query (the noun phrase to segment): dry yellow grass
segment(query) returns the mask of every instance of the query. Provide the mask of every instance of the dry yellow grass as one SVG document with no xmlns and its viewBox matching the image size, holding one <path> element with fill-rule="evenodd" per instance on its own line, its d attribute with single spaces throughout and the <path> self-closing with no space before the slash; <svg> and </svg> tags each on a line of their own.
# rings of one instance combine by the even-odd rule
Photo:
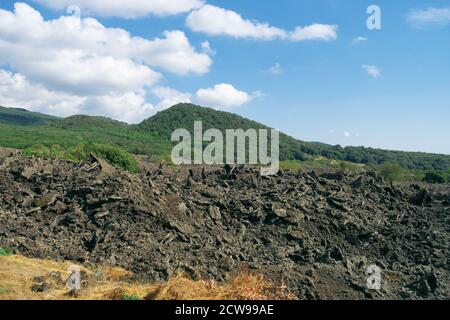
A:
<svg viewBox="0 0 450 320">
<path fill-rule="evenodd" d="M 59 262 L 37 259 L 32 259 L 19 256 L 0 257 L 0 300 L 63 300 L 70 299 L 93 300 L 119 300 L 127 298 L 157 300 L 245 300 L 292 299 L 296 298 L 281 284 L 276 284 L 259 275 L 244 270 L 224 284 L 208 280 L 193 281 L 181 273 L 169 279 L 166 283 L 148 284 L 129 281 L 131 273 L 120 268 L 104 267 L 93 270 L 81 267 L 83 275 L 83 288 L 78 292 L 75 298 L 65 286 L 65 280 L 68 275 L 68 268 L 74 264 L 67 262 Z M 32 286 L 43 279 L 50 287 L 44 292 L 33 292 Z"/>
<path fill-rule="evenodd" d="M 122 281 L 130 276 L 130 273 L 123 269 L 106 267 L 93 271 L 81 266 L 80 268 L 88 284 L 82 288 L 76 298 L 71 295 L 64 282 L 68 276 L 68 269 L 74 264 L 69 262 L 57 262 L 46 260 L 25 258 L 21 256 L 8 256 L 6 257 L 0 257 L 0 299 L 4 300 L 15 299 L 21 299 L 31 300 L 40 299 L 51 300 L 74 299 L 105 299 L 105 297 L 119 286 L 125 289 L 125 294 L 128 294 L 128 286 L 133 294 L 145 295 L 150 288 L 134 284 L 129 284 Z M 49 291 L 41 292 L 33 292 L 31 289 L 36 282 L 36 277 L 45 277 L 45 282 L 50 285 Z"/>
<path fill-rule="evenodd" d="M 231 278 L 228 282 L 220 283 L 210 280 L 206 280 L 192 281 L 182 274 L 173 277 L 166 283 L 160 285 L 145 297 L 145 299 L 168 300 L 290 300 L 295 299 L 294 295 L 288 292 L 287 288 L 282 284 L 277 284 L 266 279 L 262 276 L 242 270 L 239 274 Z"/>
</svg>

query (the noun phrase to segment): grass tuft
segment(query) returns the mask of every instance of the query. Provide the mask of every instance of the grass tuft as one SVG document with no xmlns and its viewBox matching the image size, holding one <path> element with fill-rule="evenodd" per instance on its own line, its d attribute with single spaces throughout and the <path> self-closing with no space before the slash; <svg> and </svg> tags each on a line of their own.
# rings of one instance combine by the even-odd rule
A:
<svg viewBox="0 0 450 320">
<path fill-rule="evenodd" d="M 141 299 L 138 295 L 134 294 L 130 295 L 126 294 L 123 296 L 123 300 L 132 301 L 134 301 L 141 300 Z"/>
<path fill-rule="evenodd" d="M 12 253 L 9 249 L 3 248 L 0 247 L 0 256 L 11 256 L 12 254 Z"/>
</svg>

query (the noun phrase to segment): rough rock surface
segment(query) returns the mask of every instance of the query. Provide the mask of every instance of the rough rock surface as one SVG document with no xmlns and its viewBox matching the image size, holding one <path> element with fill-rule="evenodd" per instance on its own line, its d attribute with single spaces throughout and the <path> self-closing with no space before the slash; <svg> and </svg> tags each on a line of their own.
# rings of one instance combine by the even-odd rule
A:
<svg viewBox="0 0 450 320">
<path fill-rule="evenodd" d="M 283 279 L 287 286 L 301 299 L 394 299 L 450 299 L 450 187 L 446 185 L 435 186 L 415 185 L 392 186 L 385 184 L 373 174 L 284 172 L 272 177 L 260 177 L 256 168 L 241 167 L 181 168 L 167 168 L 163 166 L 149 166 L 139 175 L 133 175 L 119 170 L 98 159 L 79 164 L 55 160 L 32 159 L 13 154 L 0 157 L 0 247 L 6 247 L 26 256 L 78 262 L 86 265 L 97 264 L 119 266 L 134 272 L 138 278 L 152 281 L 165 279 L 181 269 L 194 277 L 224 279 L 232 272 L 244 267 L 266 274 L 275 279 Z M 381 268 L 382 290 L 368 290 L 366 270 L 371 264 Z"/>
</svg>

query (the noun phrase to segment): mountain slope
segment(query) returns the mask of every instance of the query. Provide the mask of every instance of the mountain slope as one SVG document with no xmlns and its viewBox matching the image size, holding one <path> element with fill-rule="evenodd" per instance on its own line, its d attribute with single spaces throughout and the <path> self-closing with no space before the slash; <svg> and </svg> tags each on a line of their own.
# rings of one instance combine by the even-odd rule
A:
<svg viewBox="0 0 450 320">
<path fill-rule="evenodd" d="M 262 129 L 270 129 L 267 126 L 232 113 L 220 111 L 191 104 L 179 104 L 161 112 L 137 125 L 136 128 L 142 131 L 151 133 L 164 139 L 170 139 L 172 131 L 180 128 L 187 129 L 192 135 L 194 127 L 194 121 L 202 121 L 203 131 L 213 128 L 218 129 L 224 133 L 228 129 L 253 129 L 257 130 Z M 280 155 L 283 160 L 294 159 L 304 159 L 309 156 L 302 152 L 302 142 L 299 141 L 283 133 L 280 133 Z"/>
<path fill-rule="evenodd" d="M 80 115 L 62 119 L 18 109 L 0 108 L 0 146 L 24 149 L 37 144 L 48 146 L 56 144 L 65 148 L 75 146 L 81 143 L 91 143 L 111 144 L 125 149 L 131 153 L 159 158 L 170 156 L 172 144 L 170 140 L 171 134 L 175 129 L 184 128 L 193 131 L 194 121 L 202 119 L 204 131 L 210 128 L 217 128 L 223 132 L 227 129 L 263 129 L 267 126 L 232 113 L 224 112 L 189 104 L 179 104 L 159 113 L 137 125 L 130 125 L 103 117 L 96 117 Z M 348 147 L 334 146 L 322 143 L 299 141 L 281 132 L 280 137 L 280 154 L 281 160 L 305 160 L 318 157 L 364 164 L 373 164 L 377 165 L 389 162 L 395 163 L 409 169 L 432 170 L 450 170 L 450 155 L 444 155 L 413 152 L 392 151 L 361 147 Z"/>
<path fill-rule="evenodd" d="M 145 155 L 158 158 L 162 157 L 170 153 L 171 147 L 170 141 L 166 139 L 163 140 L 146 132 L 142 132 L 127 124 L 109 118 L 80 115 L 73 116 L 63 119 L 16 109 L 0 108 L 0 127 L 0 147 L 7 147 L 21 149 L 25 149 L 36 146 L 40 147 L 44 146 L 49 147 L 56 145 L 56 149 L 67 149 L 86 143 L 108 144 L 120 147 L 134 154 Z"/>
<path fill-rule="evenodd" d="M 357 163 L 370 164 L 368 163 L 379 164 L 390 162 L 397 163 L 408 169 L 447 170 L 450 166 L 450 156 L 444 155 L 413 152 L 392 151 L 361 147 L 348 147 L 334 146 L 317 142 L 306 142 L 295 139 L 281 132 L 280 137 L 280 155 L 282 160 L 304 160 L 309 158 L 322 156 L 330 159 L 347 161 Z M 163 139 L 170 139 L 170 135 L 175 129 L 182 128 L 188 129 L 192 133 L 193 131 L 194 121 L 202 120 L 204 130 L 211 128 L 215 128 L 225 132 L 226 129 L 248 129 L 250 128 L 259 129 L 268 127 L 235 114 L 219 111 L 190 104 L 179 104 L 161 112 L 137 125 L 136 128 L 145 132 L 148 132 Z"/>
<path fill-rule="evenodd" d="M 220 111 L 191 104 L 178 104 L 166 110 L 159 112 L 136 126 L 139 129 L 145 131 L 154 133 L 156 135 L 169 137 L 174 130 L 179 128 L 183 128 L 192 130 L 194 125 L 194 121 L 202 121 L 204 130 L 211 128 L 215 128 L 224 131 L 231 128 L 238 128 L 247 129 L 252 128 L 256 129 L 269 128 L 261 124 L 232 113 Z"/>
<path fill-rule="evenodd" d="M 12 124 L 23 125 L 36 125 L 47 124 L 52 122 L 58 119 L 57 117 L 46 115 L 41 113 L 33 112 L 24 109 L 14 108 L 8 108 L 0 106 L 0 123 Z"/>
</svg>

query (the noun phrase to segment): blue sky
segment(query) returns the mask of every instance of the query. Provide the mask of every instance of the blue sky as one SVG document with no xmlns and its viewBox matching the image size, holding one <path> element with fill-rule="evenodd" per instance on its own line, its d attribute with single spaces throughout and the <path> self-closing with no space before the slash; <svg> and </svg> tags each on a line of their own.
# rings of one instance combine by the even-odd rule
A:
<svg viewBox="0 0 450 320">
<path fill-rule="evenodd" d="M 41 23 L 35 18 L 20 18 L 16 11 L 14 23 L 0 25 L 0 39 L 8 42 L 3 48 L 0 40 L 0 67 L 3 72 L 0 78 L 0 104 L 60 115 L 75 113 L 101 114 L 130 122 L 137 122 L 174 102 L 187 100 L 240 114 L 281 130 L 299 139 L 345 145 L 361 145 L 391 149 L 434 152 L 450 154 L 450 5 L 442 1 L 389 0 L 369 1 L 357 0 L 259 1 L 250 0 L 228 1 L 175 0 L 170 8 L 144 6 L 141 0 L 129 0 L 124 8 L 108 8 L 105 1 L 68 1 L 81 6 L 81 19 L 92 17 L 105 28 L 119 28 L 145 40 L 164 39 L 166 31 L 180 30 L 188 44 L 177 40 L 167 45 L 151 44 L 154 51 L 143 53 L 138 49 L 118 55 L 114 35 L 101 36 L 107 44 L 101 50 L 68 32 L 66 37 L 74 37 L 73 44 L 51 43 L 54 39 L 45 23 L 66 16 L 66 0 L 52 0 L 45 4 L 37 0 L 24 2 L 43 17 Z M 37 51 L 36 55 L 60 57 L 64 51 L 74 63 L 55 62 L 54 72 L 66 70 L 60 77 L 50 72 L 53 67 L 46 61 L 31 63 L 26 50 Z M 366 7 L 376 3 L 381 9 L 382 30 L 368 30 Z M 293 40 L 293 32 L 297 26 L 304 28 L 316 24 L 323 25 L 320 31 L 307 29 L 310 39 Z M 228 18 L 231 12 L 240 17 L 249 31 L 230 29 Z M 4 17 L 13 15 L 16 1 L 0 2 Z M 205 5 L 219 11 L 212 17 L 204 14 Z M 174 59 L 155 58 L 155 53 L 165 56 L 173 55 Z M 109 64 L 120 72 L 109 74 Z M 8 53 L 19 48 L 23 55 Z M 211 52 L 204 48 L 205 40 L 210 44 Z M 219 105 L 218 99 L 229 101 L 226 105 Z M 88 61 L 95 55 L 99 59 L 92 63 Z M 110 82 L 103 84 L 99 74 Z M 98 66 L 93 75 L 87 74 Z M 114 63 L 107 59 L 114 55 Z"/>
</svg>

